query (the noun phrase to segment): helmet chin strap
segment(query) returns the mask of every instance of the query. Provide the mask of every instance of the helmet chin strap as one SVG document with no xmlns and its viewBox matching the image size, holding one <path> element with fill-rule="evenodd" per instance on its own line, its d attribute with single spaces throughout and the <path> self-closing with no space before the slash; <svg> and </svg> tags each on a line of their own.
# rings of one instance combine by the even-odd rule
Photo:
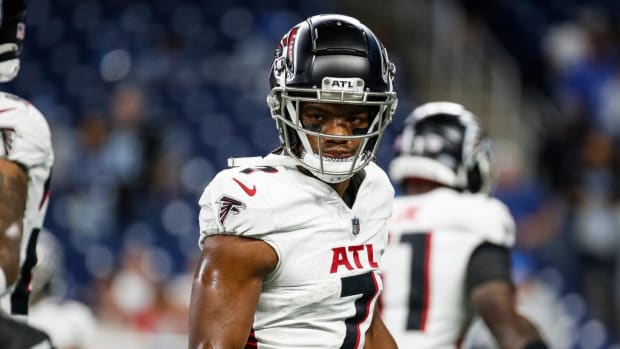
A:
<svg viewBox="0 0 620 349">
<path fill-rule="evenodd" d="M 339 183 L 352 177 L 357 172 L 364 167 L 358 164 L 365 162 L 364 155 L 360 154 L 347 159 L 339 159 L 321 158 L 313 153 L 302 150 L 301 155 L 298 159 L 301 165 L 309 171 L 316 177 L 327 183 Z M 321 161 L 323 164 L 323 172 L 321 172 Z"/>
<path fill-rule="evenodd" d="M 304 152 L 301 158 L 302 166 L 312 173 L 316 177 L 322 181 L 328 183 L 333 184 L 342 182 L 352 177 L 355 173 L 351 171 L 345 174 L 331 174 L 321 173 L 321 172 L 308 167 L 303 165 L 309 161 L 306 159 L 307 153 Z"/>
<path fill-rule="evenodd" d="M 329 175 L 321 174 L 313 171 L 313 175 L 320 179 L 321 181 L 332 184 L 340 183 L 345 181 L 352 177 L 355 174 L 351 173 L 350 175 L 343 176 L 343 175 L 334 176 L 336 175 Z"/>
</svg>

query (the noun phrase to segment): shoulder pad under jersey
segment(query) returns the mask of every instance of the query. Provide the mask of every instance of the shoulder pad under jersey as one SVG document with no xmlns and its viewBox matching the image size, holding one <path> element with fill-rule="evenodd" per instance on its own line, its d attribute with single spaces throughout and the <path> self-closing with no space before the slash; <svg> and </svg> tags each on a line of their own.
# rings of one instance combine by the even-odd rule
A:
<svg viewBox="0 0 620 349">
<path fill-rule="evenodd" d="M 51 168 L 53 161 L 53 154 L 50 129 L 46 120 L 39 110 L 25 100 L 13 95 L 5 93 L 0 93 L 0 156 L 19 163 L 29 169 L 34 167 L 45 168 Z"/>
<path fill-rule="evenodd" d="M 450 189 L 437 189 L 428 194 L 416 196 L 405 196 L 397 198 L 395 206 L 394 224 L 398 224 L 398 217 L 407 217 L 407 210 L 414 206 L 415 212 L 410 212 L 416 224 L 430 230 L 442 228 L 459 231 L 468 234 L 478 234 L 481 240 L 510 247 L 515 243 L 515 223 L 507 207 L 497 199 L 481 194 L 460 193 Z"/>
<path fill-rule="evenodd" d="M 372 162 L 365 167 L 366 177 L 363 184 L 364 192 L 364 196 L 360 196 L 359 193 L 357 199 L 366 201 L 363 205 L 374 211 L 373 216 L 387 219 L 392 215 L 394 195 L 394 189 L 387 175 L 379 166 Z"/>
<path fill-rule="evenodd" d="M 269 190 L 269 179 L 265 180 L 264 176 L 256 175 L 249 176 L 243 173 L 244 168 L 236 167 L 218 173 L 205 189 L 199 201 L 200 208 L 199 221 L 201 237 L 216 234 L 228 234 L 252 237 L 259 237 L 274 230 L 273 220 L 268 218 L 272 215 L 272 210 L 265 195 Z"/>
</svg>

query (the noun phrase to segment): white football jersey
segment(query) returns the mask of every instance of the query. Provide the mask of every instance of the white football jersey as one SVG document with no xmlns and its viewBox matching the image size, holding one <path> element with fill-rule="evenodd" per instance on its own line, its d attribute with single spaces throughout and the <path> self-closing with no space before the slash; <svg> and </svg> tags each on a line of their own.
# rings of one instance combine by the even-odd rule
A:
<svg viewBox="0 0 620 349">
<path fill-rule="evenodd" d="M 384 274 L 383 319 L 400 348 L 433 349 L 453 349 L 458 347 L 471 316 L 471 309 L 466 298 L 465 289 L 466 270 L 470 257 L 476 248 L 485 242 L 511 247 L 515 238 L 515 224 L 507 208 L 498 200 L 485 195 L 461 193 L 447 188 L 440 188 L 422 195 L 397 197 L 394 204 L 394 214 L 389 222 L 390 242 L 382 264 Z"/>
<path fill-rule="evenodd" d="M 22 281 L 17 285 L 16 290 L 20 288 L 27 288 L 30 277 L 29 271 L 36 262 L 34 241 L 38 232 L 41 228 L 48 204 L 49 184 L 53 160 L 53 154 L 50 130 L 46 120 L 40 112 L 27 101 L 10 94 L 0 92 L 0 157 L 5 158 L 20 164 L 28 171 L 28 189 L 25 214 L 23 222 L 23 233 L 21 245 L 20 257 L 22 268 L 27 267 L 22 272 Z M 29 274 L 24 278 L 24 272 Z M 30 242 L 32 237 L 34 242 Z"/>
<path fill-rule="evenodd" d="M 369 327 L 377 299 L 382 290 L 382 283 L 379 273 L 379 264 L 387 243 L 387 220 L 391 215 L 394 191 L 387 176 L 374 162 L 365 167 L 366 175 L 360 187 L 353 207 L 349 208 L 331 186 L 299 171 L 296 162 L 287 156 L 270 155 L 253 166 L 231 168 L 221 171 L 206 188 L 200 200 L 201 209 L 199 217 L 201 240 L 215 234 L 228 234 L 260 239 L 271 245 L 278 256 L 278 263 L 275 269 L 265 280 L 255 315 L 252 331 L 248 344 L 261 349 L 306 348 L 363 348 L 364 335 Z"/>
</svg>

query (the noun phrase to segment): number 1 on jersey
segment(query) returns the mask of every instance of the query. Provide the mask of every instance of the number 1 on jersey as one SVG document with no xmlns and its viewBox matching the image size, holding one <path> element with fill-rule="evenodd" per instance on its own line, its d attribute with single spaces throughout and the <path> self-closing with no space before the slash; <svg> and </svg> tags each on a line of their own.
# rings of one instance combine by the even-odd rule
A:
<svg viewBox="0 0 620 349">
<path fill-rule="evenodd" d="M 417 233 L 413 234 L 402 234 L 400 242 L 410 245 L 413 252 L 411 260 L 410 271 L 410 290 L 408 302 L 407 330 L 413 330 L 424 331 L 425 329 L 428 311 L 430 293 L 429 291 L 430 259 L 431 233 Z"/>
</svg>

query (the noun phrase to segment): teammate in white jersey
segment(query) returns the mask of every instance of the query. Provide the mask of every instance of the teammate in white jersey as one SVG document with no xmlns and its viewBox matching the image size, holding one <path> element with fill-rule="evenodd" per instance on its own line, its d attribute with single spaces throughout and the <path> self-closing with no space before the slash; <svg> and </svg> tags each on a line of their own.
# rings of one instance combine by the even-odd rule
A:
<svg viewBox="0 0 620 349">
<path fill-rule="evenodd" d="M 39 111 L 28 102 L 13 95 L 0 92 L 0 295 L 7 295 L 10 291 L 11 314 L 22 317 L 27 314 L 30 281 L 32 268 L 36 263 L 35 247 L 38 233 L 41 228 L 48 202 L 49 183 L 53 159 L 50 131 L 46 121 Z M 23 0 L 1 0 L 2 15 L 0 29 L 0 82 L 11 81 L 19 72 L 19 57 L 25 33 L 25 5 Z M 47 335 L 19 321 L 14 321 L 0 310 L 0 348 L 33 348 L 51 348 Z"/>
<path fill-rule="evenodd" d="M 271 90 L 267 101 L 279 131 L 282 148 L 264 158 L 232 159 L 232 168 L 221 171 L 206 188 L 200 200 L 200 246 L 202 253 L 193 284 L 190 312 L 190 348 L 252 348 L 267 349 L 322 348 L 397 348 L 375 308 L 382 289 L 379 266 L 387 241 L 386 223 L 391 214 L 394 191 L 386 174 L 372 162 L 380 139 L 396 108 L 396 95 L 392 86 L 394 68 L 383 46 L 371 31 L 356 19 L 340 15 L 319 15 L 311 17 L 295 26 L 285 35 L 277 48 L 270 75 Z"/>
<path fill-rule="evenodd" d="M 507 208 L 498 200 L 488 195 L 490 184 L 490 152 L 489 141 L 482 133 L 476 117 L 457 103 L 433 102 L 417 107 L 408 118 L 397 145 L 399 155 L 390 163 L 390 176 L 400 187 L 404 195 L 395 200 L 394 213 L 389 223 L 391 239 L 383 266 L 385 271 L 384 320 L 400 347 L 422 349 L 458 349 L 474 313 L 481 316 L 490 329 L 501 348 L 528 349 L 547 348 L 536 328 L 515 310 L 515 292 L 511 281 L 510 250 L 515 238 L 515 224 Z"/>
</svg>

